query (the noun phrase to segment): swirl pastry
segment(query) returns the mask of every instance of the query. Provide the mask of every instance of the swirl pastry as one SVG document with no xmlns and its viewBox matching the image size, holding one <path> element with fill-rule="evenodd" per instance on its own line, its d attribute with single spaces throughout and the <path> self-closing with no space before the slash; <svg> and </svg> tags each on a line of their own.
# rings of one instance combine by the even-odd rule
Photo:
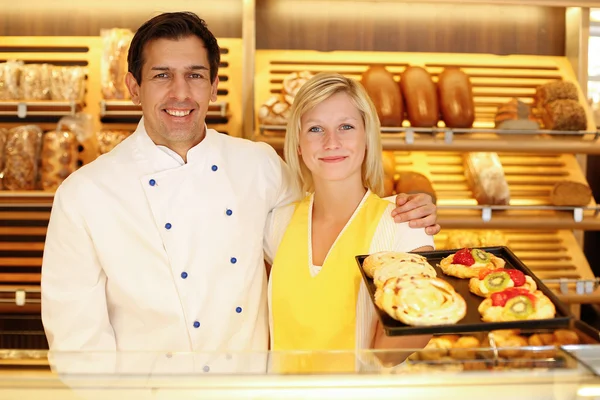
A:
<svg viewBox="0 0 600 400">
<path fill-rule="evenodd" d="M 376 291 L 375 301 L 376 305 L 387 313 L 393 318 L 405 324 L 415 326 L 424 326 L 454 324 L 466 316 L 466 301 L 454 289 L 451 285 L 442 279 L 412 275 L 387 280 L 381 288 Z"/>
<path fill-rule="evenodd" d="M 480 272 L 478 277 L 471 278 L 469 282 L 469 290 L 473 293 L 481 297 L 488 297 L 493 293 L 498 292 L 510 287 L 524 288 L 531 292 L 535 292 L 537 290 L 537 286 L 534 280 L 529 276 L 527 276 L 520 271 L 515 269 L 507 269 L 502 268 L 498 269 L 484 269 Z"/>
<path fill-rule="evenodd" d="M 440 267 L 445 274 L 461 278 L 469 278 L 478 277 L 480 272 L 487 268 L 502 268 L 506 265 L 504 260 L 480 249 L 474 249 L 464 248 L 452 255 L 446 257 L 440 261 Z"/>
<path fill-rule="evenodd" d="M 400 277 L 407 275 L 421 275 L 432 278 L 438 276 L 435 270 L 431 265 L 407 261 L 395 260 L 376 269 L 373 274 L 373 279 L 374 283 L 377 288 L 382 287 L 389 278 Z"/>
<path fill-rule="evenodd" d="M 498 322 L 528 320 L 546 319 L 553 318 L 556 313 L 554 304 L 540 291 L 530 292 L 526 289 L 520 288 L 509 288 L 499 292 L 494 293 L 483 301 L 478 308 L 484 322 Z"/>
<path fill-rule="evenodd" d="M 426 258 L 418 254 L 398 252 L 386 251 L 382 252 L 378 252 L 370 255 L 363 260 L 363 269 L 368 277 L 373 278 L 375 270 L 387 264 L 399 262 L 407 262 L 416 263 L 431 267 Z"/>
</svg>

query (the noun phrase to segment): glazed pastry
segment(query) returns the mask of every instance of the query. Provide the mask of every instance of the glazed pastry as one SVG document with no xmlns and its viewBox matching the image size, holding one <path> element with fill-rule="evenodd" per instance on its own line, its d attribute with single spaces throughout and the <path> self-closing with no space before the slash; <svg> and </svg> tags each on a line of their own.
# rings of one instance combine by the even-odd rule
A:
<svg viewBox="0 0 600 400">
<path fill-rule="evenodd" d="M 527 276 L 520 271 L 515 269 L 507 269 L 501 268 L 499 269 L 485 269 L 480 272 L 478 277 L 471 278 L 469 282 L 469 290 L 473 293 L 481 297 L 488 297 L 493 293 L 501 291 L 507 288 L 515 287 L 527 289 L 528 291 L 533 292 L 537 291 L 537 286 L 534 280 L 529 276 Z"/>
<path fill-rule="evenodd" d="M 483 301 L 478 308 L 484 322 L 492 322 L 515 321 L 545 319 L 554 318 L 556 312 L 554 304 L 540 291 L 530 292 L 526 289 L 518 288 L 509 288 L 499 292 L 494 293 Z"/>
<path fill-rule="evenodd" d="M 420 275 L 432 278 L 438 276 L 435 270 L 429 263 L 419 263 L 407 261 L 397 260 L 375 269 L 373 276 L 373 280 L 376 287 L 380 289 L 389 278 L 400 277 L 407 275 Z"/>
<path fill-rule="evenodd" d="M 504 260 L 492 254 L 480 249 L 474 249 L 464 248 L 452 255 L 446 257 L 440 261 L 440 267 L 445 274 L 461 278 L 469 278 L 478 277 L 480 272 L 487 268 L 503 268 L 505 264 Z"/>
<path fill-rule="evenodd" d="M 386 251 L 382 252 L 378 252 L 370 255 L 363 260 L 363 269 L 368 277 L 373 278 L 375 270 L 385 265 L 395 262 L 409 262 L 421 264 L 425 266 L 430 266 L 425 257 L 417 254 L 399 252 Z"/>
<path fill-rule="evenodd" d="M 454 289 L 450 284 L 442 279 L 411 275 L 398 278 L 392 278 L 386 281 L 382 288 L 378 289 L 375 298 L 376 305 L 387 313 L 393 318 L 405 324 L 413 326 L 425 326 L 454 324 L 464 318 L 466 314 L 466 302 Z"/>
</svg>

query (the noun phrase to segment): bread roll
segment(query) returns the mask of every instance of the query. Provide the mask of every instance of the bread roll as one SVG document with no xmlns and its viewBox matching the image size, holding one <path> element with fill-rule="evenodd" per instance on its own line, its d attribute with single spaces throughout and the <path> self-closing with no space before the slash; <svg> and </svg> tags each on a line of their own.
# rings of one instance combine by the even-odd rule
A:
<svg viewBox="0 0 600 400">
<path fill-rule="evenodd" d="M 475 119 L 475 108 L 471 81 L 467 75 L 459 68 L 445 68 L 438 78 L 439 103 L 442 117 L 446 126 L 452 128 L 471 128 Z"/>
<path fill-rule="evenodd" d="M 412 127 L 433 127 L 437 126 L 439 115 L 439 109 L 437 91 L 436 87 L 429 73 L 423 67 L 407 67 L 401 76 L 400 84 L 402 91 L 402 95 L 405 101 L 408 118 Z"/>
<path fill-rule="evenodd" d="M 577 88 L 573 82 L 555 80 L 547 83 L 536 88 L 535 98 L 538 109 L 542 107 L 546 104 L 558 100 L 571 100 L 578 101 L 578 93 Z"/>
<path fill-rule="evenodd" d="M 404 193 L 408 194 L 413 193 L 425 193 L 429 194 L 432 198 L 434 205 L 437 200 L 436 192 L 433 188 L 431 183 L 427 177 L 419 173 L 411 171 L 403 171 L 399 173 L 399 177 L 398 181 L 396 185 L 396 193 Z"/>
<path fill-rule="evenodd" d="M 477 351 L 475 349 L 480 348 L 480 341 L 476 338 L 472 336 L 463 336 L 457 339 L 453 344 L 449 352 L 450 356 L 456 359 L 467 360 L 476 358 Z"/>
<path fill-rule="evenodd" d="M 521 101 L 516 98 L 512 98 L 510 101 L 499 106 L 495 116 L 495 127 L 499 129 L 526 130 L 536 130 L 540 128 L 540 126 L 533 112 L 532 108 L 527 104 Z"/>
<path fill-rule="evenodd" d="M 494 334 L 493 338 L 497 348 L 511 348 L 507 349 L 498 350 L 498 354 L 500 357 L 513 358 L 519 357 L 524 353 L 523 349 L 519 349 L 520 347 L 524 347 L 528 346 L 527 339 L 521 336 L 515 335 L 507 336 Z"/>
<path fill-rule="evenodd" d="M 588 205 L 592 199 L 592 190 L 585 184 L 573 181 L 565 180 L 556 183 L 552 189 L 550 195 L 550 202 L 555 206 L 578 206 L 583 207 Z"/>
<path fill-rule="evenodd" d="M 508 205 L 510 202 L 510 191 L 504 175 L 502 165 L 498 156 L 496 153 L 466 153 L 464 156 L 464 164 L 465 176 L 475 198 L 480 205 Z"/>
<path fill-rule="evenodd" d="M 395 174 L 395 157 L 393 152 L 391 151 L 384 151 L 383 154 L 383 162 L 384 174 L 393 177 Z"/>
<path fill-rule="evenodd" d="M 545 128 L 549 130 L 566 131 L 583 131 L 587 129 L 587 118 L 583 107 L 577 100 L 558 100 L 545 104 L 541 109 L 541 114 L 544 125 Z"/>
<path fill-rule="evenodd" d="M 559 346 L 580 344 L 580 340 L 576 332 L 570 330 L 564 329 L 557 329 L 554 333 L 554 344 Z"/>
<path fill-rule="evenodd" d="M 375 65 L 368 68 L 362 75 L 361 82 L 375 106 L 381 125 L 387 127 L 397 127 L 402 126 L 404 111 L 404 106 L 401 91 L 399 85 L 394 79 L 393 75 L 382 66 Z"/>
</svg>

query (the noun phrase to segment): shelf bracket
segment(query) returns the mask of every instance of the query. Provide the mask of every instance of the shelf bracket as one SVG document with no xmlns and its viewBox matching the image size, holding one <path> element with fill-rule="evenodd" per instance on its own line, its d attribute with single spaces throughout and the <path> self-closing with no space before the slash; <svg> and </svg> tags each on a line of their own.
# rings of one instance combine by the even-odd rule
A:
<svg viewBox="0 0 600 400">
<path fill-rule="evenodd" d="M 17 106 L 17 116 L 20 118 L 26 118 L 27 114 L 27 104 L 23 102 L 19 102 Z"/>
<path fill-rule="evenodd" d="M 490 222 L 492 218 L 492 211 L 491 207 L 483 207 L 482 210 L 482 221 L 485 222 Z"/>
<path fill-rule="evenodd" d="M 450 129 L 446 129 L 444 132 L 444 140 L 446 144 L 451 144 L 453 141 L 453 131 Z"/>
<path fill-rule="evenodd" d="M 18 306 L 24 306 L 26 303 L 26 293 L 24 290 L 20 289 L 15 291 L 15 304 Z"/>
<path fill-rule="evenodd" d="M 575 222 L 579 223 L 583 221 L 583 209 L 578 207 L 573 209 L 573 213 L 574 219 Z"/>
<path fill-rule="evenodd" d="M 407 129 L 405 132 L 405 143 L 408 144 L 414 144 L 414 131 L 411 129 Z"/>
</svg>

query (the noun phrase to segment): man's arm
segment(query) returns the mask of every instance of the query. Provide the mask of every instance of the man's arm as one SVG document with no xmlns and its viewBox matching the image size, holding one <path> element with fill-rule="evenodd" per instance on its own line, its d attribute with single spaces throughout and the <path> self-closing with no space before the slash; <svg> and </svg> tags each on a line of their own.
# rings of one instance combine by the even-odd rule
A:
<svg viewBox="0 0 600 400">
<path fill-rule="evenodd" d="M 99 262 L 94 246 L 83 219 L 79 213 L 78 201 L 59 187 L 55 196 L 47 233 L 44 251 L 41 282 L 42 294 L 42 320 L 50 348 L 54 351 L 116 351 L 114 332 L 109 320 L 105 288 L 107 278 Z"/>
<path fill-rule="evenodd" d="M 395 197 L 395 201 L 393 197 L 386 197 L 387 200 L 396 203 L 397 207 L 391 213 L 397 223 L 408 221 L 411 228 L 425 228 L 425 232 L 429 235 L 434 235 L 440 232 L 441 228 L 437 221 L 437 208 L 429 194 L 423 193 L 408 194 L 400 193 Z"/>
</svg>

